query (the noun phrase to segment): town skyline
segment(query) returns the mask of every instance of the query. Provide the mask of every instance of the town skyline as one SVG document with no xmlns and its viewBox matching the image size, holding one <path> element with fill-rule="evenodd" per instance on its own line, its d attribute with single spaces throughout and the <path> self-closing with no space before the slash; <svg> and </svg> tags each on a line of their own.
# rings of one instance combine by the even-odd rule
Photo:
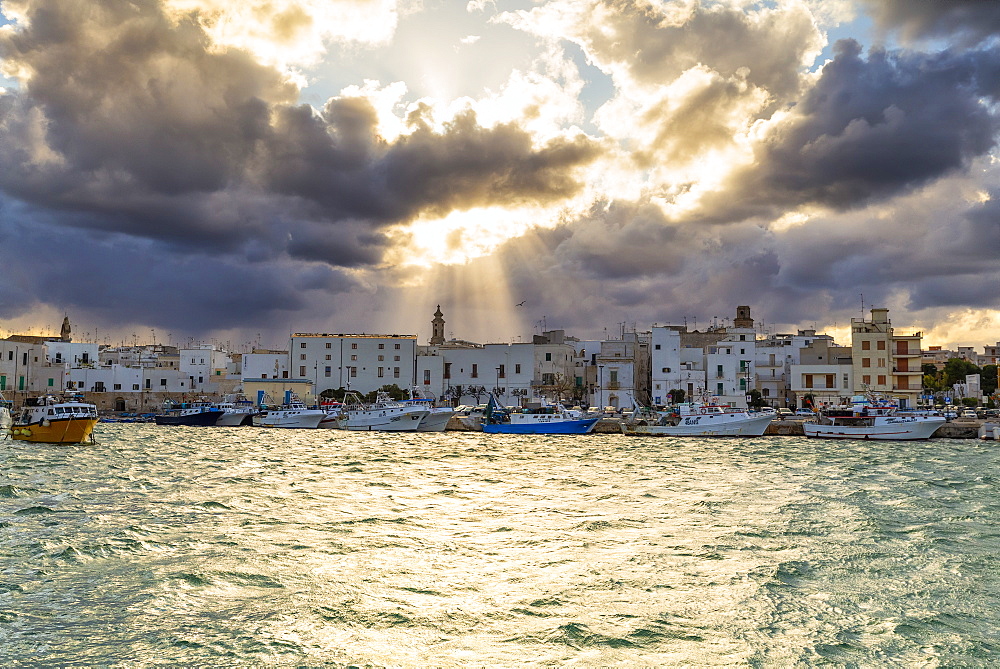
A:
<svg viewBox="0 0 1000 669">
<path fill-rule="evenodd" d="M 79 330 L 113 342 L 153 333 L 174 339 L 275 345 L 294 331 L 411 331 L 425 339 L 435 304 L 447 305 L 450 332 L 463 339 L 505 341 L 534 334 L 539 322 L 593 339 L 620 323 L 709 322 L 746 303 L 776 332 L 815 327 L 843 342 L 851 319 L 873 304 L 890 309 L 894 321 L 947 348 L 995 341 L 1000 330 L 1000 86 L 1000 7 L 995 3 L 892 0 L 665 1 L 549 0 L 142 0 L 10 0 L 0 4 L 0 256 L 7 279 L 0 288 L 0 319 L 10 332 L 42 329 L 70 314 Z"/>
</svg>

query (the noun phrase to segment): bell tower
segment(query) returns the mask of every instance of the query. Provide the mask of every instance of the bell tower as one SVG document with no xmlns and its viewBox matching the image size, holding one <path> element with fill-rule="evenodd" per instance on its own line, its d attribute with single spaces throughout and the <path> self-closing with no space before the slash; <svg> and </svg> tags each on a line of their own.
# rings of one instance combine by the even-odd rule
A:
<svg viewBox="0 0 1000 669">
<path fill-rule="evenodd" d="M 430 345 L 441 345 L 445 344 L 444 331 L 445 322 L 439 305 L 438 305 L 432 321 L 432 336 L 429 341 Z"/>
<path fill-rule="evenodd" d="M 61 341 L 66 342 L 71 342 L 71 329 L 70 322 L 68 316 L 65 316 L 61 327 L 60 336 Z"/>
<path fill-rule="evenodd" d="M 752 329 L 754 326 L 754 322 L 750 315 L 750 306 L 738 306 L 736 312 L 736 317 L 733 322 L 733 326 L 736 328 L 748 328 Z"/>
</svg>

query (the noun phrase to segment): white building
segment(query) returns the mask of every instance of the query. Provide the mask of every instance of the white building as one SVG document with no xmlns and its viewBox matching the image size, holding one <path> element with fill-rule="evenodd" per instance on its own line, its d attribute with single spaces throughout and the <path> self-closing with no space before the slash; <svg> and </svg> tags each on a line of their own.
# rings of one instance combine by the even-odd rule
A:
<svg viewBox="0 0 1000 669">
<path fill-rule="evenodd" d="M 644 404 L 649 402 L 650 357 L 650 334 L 645 333 L 641 336 L 635 332 L 623 332 L 621 340 L 607 340 L 601 342 L 601 348 L 596 358 L 597 374 L 597 384 L 594 395 L 594 404 L 601 408 L 612 407 L 618 410 L 632 408 L 634 401 Z"/>
<path fill-rule="evenodd" d="M 308 379 L 314 383 L 318 393 L 341 388 L 365 394 L 392 383 L 405 390 L 413 388 L 416 356 L 416 337 L 412 335 L 324 334 L 297 333 L 292 336 L 288 357 L 288 370 L 292 378 Z M 251 377 L 244 362 L 244 377 Z"/>
</svg>

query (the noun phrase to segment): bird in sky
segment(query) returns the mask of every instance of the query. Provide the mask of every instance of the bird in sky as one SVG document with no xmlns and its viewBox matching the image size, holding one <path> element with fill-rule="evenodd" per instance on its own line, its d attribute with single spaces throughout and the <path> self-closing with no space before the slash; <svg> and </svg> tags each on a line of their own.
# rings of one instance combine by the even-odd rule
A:
<svg viewBox="0 0 1000 669">
<path fill-rule="evenodd" d="M 526 302 L 526 300 L 525 300 L 515 305 L 518 307 L 523 307 Z"/>
</svg>

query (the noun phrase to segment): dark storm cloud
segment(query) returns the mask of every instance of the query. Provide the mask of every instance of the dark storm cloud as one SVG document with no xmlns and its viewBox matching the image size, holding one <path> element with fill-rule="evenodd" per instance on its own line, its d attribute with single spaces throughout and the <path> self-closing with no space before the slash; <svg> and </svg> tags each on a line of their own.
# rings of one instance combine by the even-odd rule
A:
<svg viewBox="0 0 1000 669">
<path fill-rule="evenodd" d="M 995 0 L 861 0 L 880 30 L 887 32 L 898 32 L 906 41 L 927 38 L 947 38 L 952 42 L 970 45 L 986 39 L 995 38 L 1000 32 L 1000 7 Z"/>
<path fill-rule="evenodd" d="M 810 202 L 840 209 L 867 204 L 967 167 L 972 159 L 994 149 L 999 121 L 991 104 L 984 104 L 984 96 L 996 96 L 996 82 L 980 78 L 1000 63 L 1000 54 L 993 50 L 928 54 L 874 50 L 864 59 L 859 45 L 851 39 L 836 44 L 836 59 L 825 67 L 820 79 L 796 107 L 790 120 L 777 124 L 756 149 L 756 164 L 737 173 L 731 181 L 732 189 L 706 201 L 709 210 L 720 216 L 743 216 Z"/>
<path fill-rule="evenodd" d="M 390 144 L 377 135 L 373 108 L 364 99 L 333 99 L 322 113 L 294 104 L 298 90 L 273 69 L 261 65 L 238 49 L 215 49 L 193 16 L 176 20 L 165 15 L 156 0 L 92 2 L 88 0 L 36 0 L 27 4 L 27 27 L 0 36 L 0 56 L 27 75 L 20 90 L 3 95 L 0 112 L 0 189 L 25 200 L 66 212 L 65 222 L 226 251 L 250 237 L 275 238 L 267 229 L 278 216 L 288 231 L 286 252 L 353 267 L 378 262 L 388 241 L 376 229 L 425 213 L 445 213 L 454 207 L 554 201 L 580 189 L 572 171 L 598 157 L 597 145 L 585 138 L 557 140 L 536 148 L 530 136 L 514 124 L 482 129 L 471 112 L 459 116 L 438 133 L 424 126 Z M 323 241 L 321 222 L 326 222 L 328 239 Z"/>
<path fill-rule="evenodd" d="M 273 191 L 305 198 L 321 205 L 326 216 L 333 218 L 363 218 L 378 224 L 405 221 L 420 213 L 443 214 L 451 210 L 498 204 L 546 203 L 575 194 L 581 186 L 572 175 L 573 169 L 594 160 L 599 154 L 598 145 L 588 138 L 554 140 L 539 149 L 533 148 L 531 135 L 511 123 L 487 129 L 479 126 L 471 110 L 459 114 L 439 133 L 422 124 L 391 145 L 376 135 L 376 114 L 365 99 L 338 99 L 329 102 L 321 119 L 305 106 L 282 110 L 269 150 L 263 179 Z"/>
<path fill-rule="evenodd" d="M 5 300 L 0 290 L 0 318 L 14 317 L 35 301 L 61 306 L 71 304 L 74 319 L 97 319 L 111 328 L 132 322 L 196 333 L 209 330 L 223 324 L 227 327 L 248 327 L 286 318 L 298 311 L 315 311 L 318 295 L 352 290 L 358 286 L 341 272 L 323 264 L 294 262 L 282 259 L 250 265 L 238 256 L 172 253 L 156 242 L 112 234 L 97 236 L 93 232 L 62 228 L 21 207 L 12 223 L 9 219 L 3 227 L 0 260 L 9 276 L 18 280 L 8 282 L 21 290 L 17 301 Z"/>
</svg>

